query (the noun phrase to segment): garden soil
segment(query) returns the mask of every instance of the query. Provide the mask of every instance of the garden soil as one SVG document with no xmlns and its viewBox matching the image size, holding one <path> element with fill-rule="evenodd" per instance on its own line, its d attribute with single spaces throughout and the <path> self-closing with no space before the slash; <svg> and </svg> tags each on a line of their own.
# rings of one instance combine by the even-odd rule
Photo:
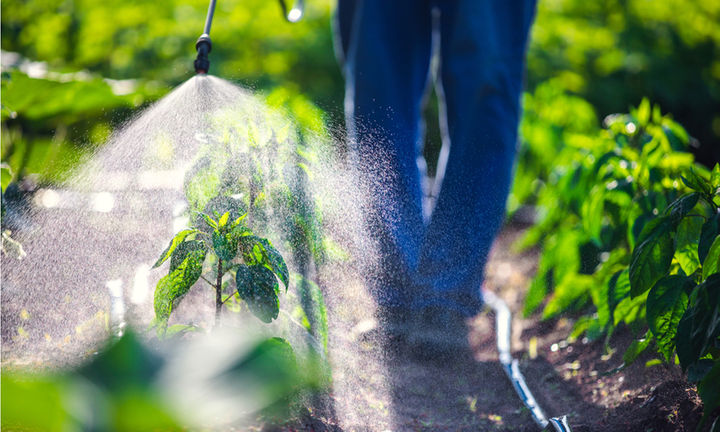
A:
<svg viewBox="0 0 720 432">
<path fill-rule="evenodd" d="M 354 328 L 330 336 L 337 352 L 352 353 L 337 360 L 334 372 L 335 387 L 300 419 L 280 427 L 281 430 L 343 431 L 540 431 L 512 388 L 498 361 L 492 312 L 483 312 L 472 320 L 469 335 L 472 351 L 457 354 L 451 358 L 424 360 L 402 353 L 402 345 L 389 354 L 385 344 L 356 336 L 364 331 L 372 332 L 372 322 L 360 317 Z M 603 341 L 569 340 L 573 319 L 541 320 L 539 314 L 524 319 L 521 312 L 523 299 L 537 262 L 537 251 L 513 253 L 513 245 L 523 233 L 523 227 L 509 226 L 504 229 L 497 241 L 487 268 L 486 288 L 494 291 L 507 302 L 513 313 L 513 350 L 531 390 L 548 416 L 568 415 L 569 423 L 575 432 L 616 431 L 695 431 L 702 414 L 702 405 L 694 387 L 687 384 L 679 367 L 662 364 L 647 367 L 646 362 L 654 358 L 650 352 L 627 368 L 621 369 L 623 351 L 635 337 L 630 330 L 618 331 L 611 339 L 612 350 L 606 352 Z M 343 308 L 344 320 L 352 320 L 352 311 Z M 359 301 L 355 310 L 358 314 L 368 306 Z"/>
</svg>

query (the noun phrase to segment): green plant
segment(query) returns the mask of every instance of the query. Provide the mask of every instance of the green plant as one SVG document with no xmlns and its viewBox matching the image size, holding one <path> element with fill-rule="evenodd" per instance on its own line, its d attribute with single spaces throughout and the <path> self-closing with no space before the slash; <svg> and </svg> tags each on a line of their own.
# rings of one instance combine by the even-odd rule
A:
<svg viewBox="0 0 720 432">
<path fill-rule="evenodd" d="M 172 310 L 189 291 L 200 278 L 215 290 L 215 316 L 216 326 L 219 321 L 224 303 L 236 296 L 245 303 L 253 314 L 264 322 L 269 323 L 279 315 L 279 279 L 287 289 L 289 282 L 289 272 L 284 259 L 268 240 L 255 235 L 245 223 L 248 213 L 240 213 L 237 205 L 232 206 L 232 198 L 223 201 L 231 204 L 217 211 L 218 200 L 210 201 L 212 216 L 206 213 L 199 213 L 199 218 L 194 226 L 177 233 L 153 267 L 159 267 L 165 260 L 170 260 L 169 274 L 161 279 L 156 286 L 154 301 L 156 320 L 159 330 L 164 333 Z M 237 291 L 223 299 L 223 276 L 232 274 Z M 213 269 L 207 273 L 202 270 L 209 252 Z M 204 273 L 212 274 L 211 281 L 204 277 Z"/>
<path fill-rule="evenodd" d="M 691 381 L 698 383 L 698 389 L 705 406 L 705 417 L 720 405 L 720 390 L 717 386 L 720 365 L 720 165 L 716 165 L 708 180 L 689 169 L 681 181 L 693 191 L 670 203 L 662 214 L 652 219 L 644 228 L 633 251 L 628 273 L 630 290 L 624 296 L 637 297 L 647 294 L 645 306 L 648 326 L 659 352 L 665 361 L 673 361 L 675 351 L 679 362 Z"/>
<path fill-rule="evenodd" d="M 635 361 L 642 352 L 655 345 L 665 361 L 673 361 L 675 351 L 690 380 L 697 383 L 708 412 L 712 411 L 717 399 L 708 380 L 714 376 L 720 327 L 717 290 L 720 243 L 715 244 L 720 228 L 719 203 L 720 167 L 710 172 L 693 162 L 693 157 L 685 151 L 689 138 L 682 127 L 644 100 L 639 107 L 626 114 L 607 117 L 604 131 L 572 135 L 556 159 L 556 164 L 540 185 L 536 201 L 541 219 L 526 235 L 521 246 L 540 245 L 542 249 L 538 270 L 526 299 L 525 312 L 530 313 L 544 303 L 543 318 L 552 318 L 564 313 L 579 314 L 571 338 L 585 334 L 590 340 L 604 336 L 607 346 L 616 327 L 625 325 L 641 337 L 630 345 L 623 355 L 625 366 Z"/>
</svg>

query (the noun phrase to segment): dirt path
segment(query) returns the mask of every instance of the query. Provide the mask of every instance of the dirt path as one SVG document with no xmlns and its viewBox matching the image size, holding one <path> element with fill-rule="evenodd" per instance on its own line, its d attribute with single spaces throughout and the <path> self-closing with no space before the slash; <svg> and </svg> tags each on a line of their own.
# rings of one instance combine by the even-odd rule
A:
<svg viewBox="0 0 720 432">
<path fill-rule="evenodd" d="M 340 304 L 352 306 L 335 309 L 329 319 L 352 324 L 335 328 L 331 335 L 331 354 L 334 370 L 334 385 L 326 408 L 300 427 L 309 430 L 375 431 L 535 431 L 539 430 L 513 390 L 497 359 L 493 315 L 486 311 L 475 317 L 469 336 L 472 350 L 456 354 L 455 358 L 436 361 L 419 361 L 401 352 L 390 355 L 381 343 L 357 336 L 373 327 L 372 306 L 364 296 L 354 296 L 361 288 L 343 289 L 337 299 Z M 572 323 L 567 319 L 541 323 L 537 317 L 521 318 L 522 301 L 537 260 L 536 252 L 513 254 L 511 244 L 522 234 L 519 228 L 506 228 L 497 241 L 488 266 L 486 288 L 492 290 L 505 300 L 513 313 L 513 350 L 530 387 L 548 416 L 567 414 L 574 431 L 633 430 L 673 431 L 694 430 L 701 411 L 695 390 L 685 384 L 678 368 L 661 365 L 646 368 L 643 359 L 624 371 L 606 374 L 622 364 L 621 349 L 605 354 L 602 344 L 584 341 L 566 342 Z M 627 332 L 615 337 L 613 344 L 623 349 L 633 338 Z"/>
</svg>

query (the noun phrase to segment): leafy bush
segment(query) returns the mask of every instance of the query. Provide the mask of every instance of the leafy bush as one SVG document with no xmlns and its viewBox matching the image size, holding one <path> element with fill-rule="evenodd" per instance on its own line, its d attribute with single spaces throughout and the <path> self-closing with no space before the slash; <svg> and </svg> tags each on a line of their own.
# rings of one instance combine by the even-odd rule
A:
<svg viewBox="0 0 720 432">
<path fill-rule="evenodd" d="M 541 174 L 536 202 L 540 210 L 539 223 L 528 231 L 520 246 L 541 245 L 540 263 L 526 300 L 525 313 L 531 313 L 546 300 L 542 317 L 551 318 L 573 310 L 583 313 L 576 323 L 572 337 L 585 333 L 591 340 L 606 334 L 606 343 L 617 326 L 624 324 L 641 334 L 649 327 L 644 337 L 629 347 L 623 359 L 629 364 L 654 341 L 665 361 L 673 361 L 676 348 L 683 369 L 691 368 L 690 379 L 700 380 L 704 389 L 709 388 L 703 378 L 716 360 L 720 322 L 713 322 L 720 306 L 711 292 L 720 279 L 716 275 L 720 261 L 713 244 L 718 234 L 720 167 L 711 173 L 693 162 L 693 156 L 685 151 L 689 138 L 682 127 L 645 100 L 629 114 L 609 116 L 605 122 L 606 129 L 592 133 L 562 132 L 563 145 L 551 169 Z M 708 400 L 708 390 L 702 390 L 703 399 Z M 539 114 L 530 112 L 529 118 Z"/>
</svg>

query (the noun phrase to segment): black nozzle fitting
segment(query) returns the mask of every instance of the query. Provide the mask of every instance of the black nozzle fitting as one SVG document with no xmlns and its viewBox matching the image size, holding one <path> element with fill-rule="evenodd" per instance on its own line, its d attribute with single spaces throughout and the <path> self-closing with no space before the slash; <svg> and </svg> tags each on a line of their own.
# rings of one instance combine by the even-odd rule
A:
<svg viewBox="0 0 720 432">
<path fill-rule="evenodd" d="M 196 43 L 197 57 L 194 62 L 194 67 L 197 74 L 208 74 L 210 64 L 209 60 L 208 55 L 211 51 L 212 47 L 212 43 L 208 34 L 202 34 L 198 39 Z"/>
</svg>

